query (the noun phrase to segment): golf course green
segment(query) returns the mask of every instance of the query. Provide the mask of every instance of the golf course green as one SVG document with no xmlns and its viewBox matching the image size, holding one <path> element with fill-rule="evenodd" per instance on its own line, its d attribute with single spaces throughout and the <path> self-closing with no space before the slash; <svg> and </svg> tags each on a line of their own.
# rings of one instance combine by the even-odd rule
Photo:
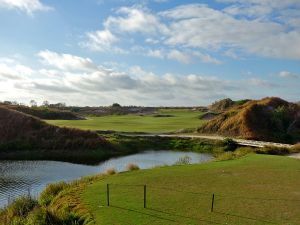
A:
<svg viewBox="0 0 300 225">
<path fill-rule="evenodd" d="M 47 122 L 54 125 L 77 128 L 81 129 L 96 130 L 111 130 L 125 132 L 147 132 L 152 133 L 165 132 L 169 132 L 176 131 L 180 129 L 193 128 L 197 128 L 205 121 L 198 118 L 204 113 L 197 111 L 193 111 L 185 109 L 161 109 L 158 114 L 154 115 L 153 114 L 147 115 L 132 115 L 134 114 L 126 115 L 113 115 L 97 117 L 87 117 L 87 120 L 47 120 Z"/>
<path fill-rule="evenodd" d="M 88 185 L 82 190 L 81 199 L 93 216 L 96 224 L 101 225 L 107 224 L 120 225 L 136 224 L 140 225 L 199 224 L 239 224 L 243 225 L 266 224 L 300 224 L 300 160 L 281 156 L 276 156 L 251 154 L 237 160 L 217 161 L 201 164 L 169 166 L 158 168 L 121 173 L 104 177 Z M 109 194 L 110 206 L 107 206 L 107 184 L 109 184 Z M 146 208 L 144 208 L 144 185 L 146 185 Z M 213 212 L 211 212 L 213 194 L 215 195 Z"/>
</svg>

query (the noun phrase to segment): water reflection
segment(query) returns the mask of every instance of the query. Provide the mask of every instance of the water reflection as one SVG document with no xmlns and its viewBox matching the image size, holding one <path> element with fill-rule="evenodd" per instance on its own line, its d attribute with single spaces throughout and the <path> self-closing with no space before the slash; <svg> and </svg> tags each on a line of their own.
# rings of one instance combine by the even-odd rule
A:
<svg viewBox="0 0 300 225">
<path fill-rule="evenodd" d="M 60 181 L 70 181 L 84 176 L 103 172 L 108 168 L 112 167 L 119 171 L 124 171 L 129 163 L 134 163 L 143 169 L 149 168 L 160 165 L 173 165 L 180 157 L 189 156 L 191 159 L 191 163 L 199 163 L 208 161 L 212 159 L 211 154 L 204 154 L 189 152 L 156 151 L 155 151 L 149 151 L 145 152 L 123 157 L 115 158 L 102 162 L 98 165 L 94 166 L 75 164 L 65 162 L 51 161 L 0 161 L 0 207 L 4 206 L 11 200 L 18 196 L 30 193 L 36 197 L 47 184 Z"/>
</svg>

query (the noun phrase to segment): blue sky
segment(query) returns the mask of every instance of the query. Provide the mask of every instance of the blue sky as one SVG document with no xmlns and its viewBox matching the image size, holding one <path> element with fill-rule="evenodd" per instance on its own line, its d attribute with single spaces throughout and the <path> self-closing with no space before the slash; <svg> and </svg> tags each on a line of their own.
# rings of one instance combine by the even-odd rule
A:
<svg viewBox="0 0 300 225">
<path fill-rule="evenodd" d="M 45 100 L 52 102 L 65 102 L 70 105 L 109 105 L 115 101 L 123 105 L 206 105 L 218 99 L 229 97 L 234 99 L 253 98 L 260 98 L 268 96 L 278 96 L 291 101 L 299 101 L 300 85 L 300 0 L 228 0 L 194 1 L 148 0 L 141 1 L 109 0 L 64 0 L 0 0 L 0 100 L 8 100 L 27 103 L 33 98 L 40 103 Z"/>
</svg>

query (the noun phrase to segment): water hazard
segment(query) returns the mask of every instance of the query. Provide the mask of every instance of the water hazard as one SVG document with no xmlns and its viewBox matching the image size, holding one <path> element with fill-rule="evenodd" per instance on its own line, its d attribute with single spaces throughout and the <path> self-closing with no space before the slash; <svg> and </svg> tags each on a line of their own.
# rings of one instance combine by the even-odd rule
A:
<svg viewBox="0 0 300 225">
<path fill-rule="evenodd" d="M 83 176 L 95 174 L 103 172 L 109 168 L 114 168 L 118 171 L 124 171 L 129 163 L 135 163 L 142 169 L 150 168 L 161 165 L 173 165 L 180 157 L 189 156 L 191 160 L 191 163 L 197 163 L 206 162 L 214 158 L 209 154 L 186 152 L 162 151 L 148 151 L 146 152 L 139 153 L 132 155 L 115 158 L 102 162 L 95 166 L 85 165 L 54 161 L 0 161 L 0 208 L 6 205 L 16 197 L 22 195 L 30 194 L 36 197 L 43 189 L 47 184 L 62 181 L 70 181 L 79 178 Z"/>
</svg>

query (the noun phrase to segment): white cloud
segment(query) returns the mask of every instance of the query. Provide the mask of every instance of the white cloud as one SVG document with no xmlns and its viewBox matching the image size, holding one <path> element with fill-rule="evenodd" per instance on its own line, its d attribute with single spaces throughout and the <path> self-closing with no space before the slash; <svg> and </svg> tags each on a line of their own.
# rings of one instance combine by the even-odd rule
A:
<svg viewBox="0 0 300 225">
<path fill-rule="evenodd" d="M 248 80 L 247 79 L 248 84 L 250 84 L 257 87 L 272 88 L 273 88 L 277 86 L 278 86 L 278 85 L 274 83 L 267 80 L 265 80 L 258 78 L 252 78 Z"/>
<path fill-rule="evenodd" d="M 154 50 L 150 49 L 147 53 L 147 56 L 158 58 L 162 59 L 166 56 L 164 56 L 164 52 L 161 50 L 157 50 L 159 49 Z"/>
<path fill-rule="evenodd" d="M 39 0 L 0 0 L 0 7 L 10 9 L 17 9 L 25 12 L 30 15 L 37 11 L 47 11 L 52 9 L 52 8 L 44 4 Z"/>
<path fill-rule="evenodd" d="M 169 49 L 171 50 L 165 49 L 151 49 L 147 51 L 146 56 L 162 59 L 168 59 L 175 60 L 181 63 L 188 64 L 195 62 L 199 62 L 199 58 L 202 63 L 220 64 L 223 63 L 219 60 L 207 54 L 203 53 L 199 51 L 191 51 L 185 50 Z M 144 49 L 139 50 L 143 52 Z"/>
<path fill-rule="evenodd" d="M 193 54 L 198 57 L 200 57 L 198 58 L 202 61 L 200 62 L 207 63 L 217 64 L 221 64 L 223 63 L 219 60 L 215 58 L 214 58 L 211 56 L 210 55 L 199 52 L 194 52 Z"/>
<path fill-rule="evenodd" d="M 88 71 L 92 71 L 98 68 L 93 64 L 92 60 L 88 58 L 84 58 L 69 54 L 60 54 L 52 51 L 46 50 L 43 51 L 41 51 L 37 54 L 41 59 L 44 64 L 49 65 L 62 70 L 71 70 Z"/>
<path fill-rule="evenodd" d="M 138 32 L 152 34 L 163 32 L 167 29 L 165 25 L 160 22 L 158 17 L 149 12 L 145 9 L 140 7 L 122 7 L 117 11 L 118 17 L 110 16 L 104 23 L 105 28 L 111 30 L 119 32 Z"/>
<path fill-rule="evenodd" d="M 178 50 L 174 50 L 176 49 L 172 50 L 167 54 L 167 58 L 179 61 L 179 62 L 187 64 L 191 63 L 192 59 L 190 55 L 185 53 Z"/>
<path fill-rule="evenodd" d="M 34 71 L 30 68 L 26 66 L 20 64 L 16 64 L 16 65 L 12 63 L 7 64 L 5 63 L 0 63 L 0 79 L 3 80 L 8 80 L 12 79 L 15 80 L 22 79 L 24 76 L 28 76 L 32 74 L 33 72 Z"/>
<path fill-rule="evenodd" d="M 94 51 L 107 51 L 112 49 L 112 44 L 116 43 L 118 40 L 119 39 L 108 30 L 107 29 L 105 30 L 101 30 L 92 32 L 88 32 L 86 35 L 87 39 L 84 43 L 82 43 L 83 46 L 88 48 Z"/>
<path fill-rule="evenodd" d="M 299 78 L 299 75 L 292 73 L 288 71 L 281 71 L 278 75 L 279 77 L 284 78 Z"/>
</svg>

